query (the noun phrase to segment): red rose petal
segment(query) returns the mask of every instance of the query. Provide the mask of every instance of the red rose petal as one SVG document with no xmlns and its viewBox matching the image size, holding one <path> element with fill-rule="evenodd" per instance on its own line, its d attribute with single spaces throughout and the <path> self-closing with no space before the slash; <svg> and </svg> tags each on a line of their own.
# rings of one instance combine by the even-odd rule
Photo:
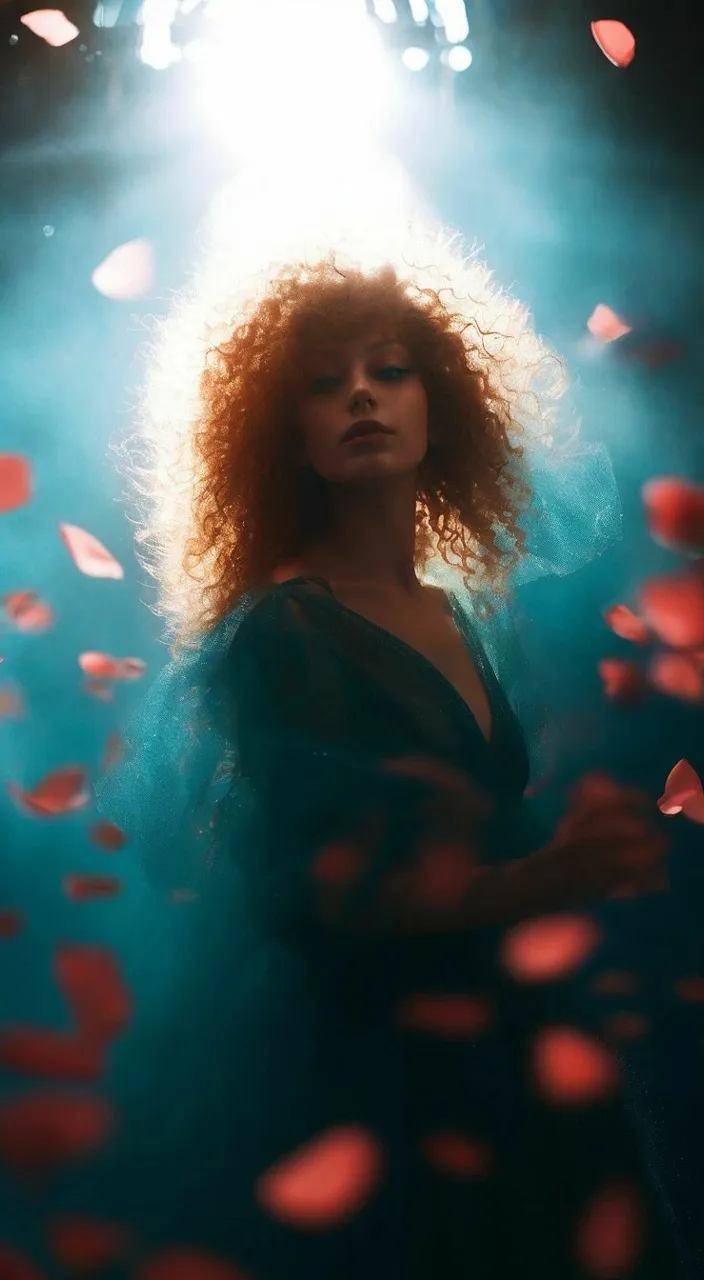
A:
<svg viewBox="0 0 704 1280">
<path fill-rule="evenodd" d="M 630 707 L 639 706 L 648 694 L 648 683 L 645 675 L 638 666 L 631 662 L 617 659 L 602 659 L 598 664 L 598 672 L 602 682 L 605 696 L 619 705 Z"/>
<path fill-rule="evenodd" d="M 304 1229 L 323 1228 L 347 1220 L 360 1210 L 373 1192 L 382 1175 L 384 1163 L 382 1148 L 373 1134 L 358 1126 L 341 1126 L 329 1130 L 284 1158 L 262 1175 L 257 1184 L 257 1197 L 262 1207 L 276 1219 Z"/>
<path fill-rule="evenodd" d="M 98 652 L 89 651 L 79 655 L 78 661 L 81 668 L 87 675 L 97 679 L 114 679 L 118 668 L 118 660 L 109 655 Z"/>
<path fill-rule="evenodd" d="M 8 593 L 4 598 L 4 608 L 8 617 L 18 630 L 27 633 L 46 631 L 54 622 L 53 612 L 49 606 L 39 598 L 36 592 L 28 590 Z"/>
<path fill-rule="evenodd" d="M 63 878 L 63 887 L 66 897 L 74 901 L 81 901 L 116 897 L 121 891 L 121 881 L 116 877 L 96 875 L 69 875 Z"/>
<path fill-rule="evenodd" d="M 594 1280 L 625 1280 L 632 1275 L 643 1248 L 644 1224 L 643 1211 L 636 1191 L 625 1183 L 615 1183 L 602 1189 L 586 1208 L 577 1234 L 576 1247 L 577 1255 L 588 1276 Z"/>
<path fill-rule="evenodd" d="M 31 473 L 28 461 L 21 455 L 1 453 L 0 458 L 0 513 L 8 512 L 26 504 L 31 499 Z"/>
<path fill-rule="evenodd" d="M 26 926 L 26 922 L 24 916 L 19 912 L 15 910 L 7 908 L 0 908 L 0 939 L 7 939 L 15 937 L 23 931 Z"/>
<path fill-rule="evenodd" d="M 51 772 L 31 791 L 27 791 L 12 783 L 8 783 L 8 791 L 21 807 L 34 816 L 43 817 L 51 817 L 75 812 L 87 806 L 91 798 L 86 786 L 86 771 L 79 767 L 72 766 Z"/>
<path fill-rule="evenodd" d="M 92 1154 L 108 1137 L 114 1127 L 115 1115 L 111 1104 L 100 1098 L 61 1092 L 42 1092 L 36 1091 L 7 1101 L 0 1106 L 0 1154 L 13 1173 L 22 1176 L 42 1174 Z"/>
<path fill-rule="evenodd" d="M 556 1105 L 586 1105 L 599 1101 L 615 1093 L 619 1086 L 619 1070 L 617 1062 L 603 1045 L 578 1030 L 568 1027 L 553 1027 L 542 1030 L 535 1038 L 533 1049 L 533 1065 L 538 1088 L 545 1098 Z"/>
<path fill-rule="evenodd" d="M 153 1256 L 141 1265 L 136 1274 L 135 1280 L 247 1280 L 247 1276 L 233 1263 L 219 1258 L 204 1249 L 181 1247 L 173 1247 Z"/>
<path fill-rule="evenodd" d="M 604 611 L 605 621 L 614 633 L 627 640 L 640 645 L 647 645 L 651 639 L 649 631 L 645 623 L 627 606 L 620 603 Z"/>
<path fill-rule="evenodd" d="M 0 1274 L 1 1280 L 44 1280 L 44 1273 L 40 1272 L 38 1268 L 23 1255 L 7 1246 L 0 1244 Z"/>
<path fill-rule="evenodd" d="M 641 612 L 649 626 L 665 644 L 674 648 L 695 649 L 704 645 L 704 579 L 694 572 L 665 578 L 651 578 L 643 584 L 639 592 Z"/>
<path fill-rule="evenodd" d="M 106 821 L 95 824 L 90 828 L 88 833 L 91 840 L 98 846 L 108 851 L 113 852 L 120 850 L 127 841 L 127 837 L 123 831 L 114 824 Z"/>
<path fill-rule="evenodd" d="M 47 1235 L 50 1247 L 62 1266 L 70 1270 L 84 1272 L 95 1271 L 112 1265 L 122 1260 L 132 1247 L 132 1232 L 130 1228 L 117 1224 L 77 1215 L 55 1216 L 48 1224 Z"/>
<path fill-rule="evenodd" d="M 621 1011 L 610 1015 L 604 1022 L 604 1032 L 608 1037 L 622 1043 L 628 1043 L 641 1039 L 649 1033 L 650 1025 L 647 1017 L 632 1011 Z"/>
<path fill-rule="evenodd" d="M 413 995 L 402 1003 L 398 1011 L 398 1023 L 407 1030 L 456 1039 L 472 1039 L 485 1033 L 493 1021 L 493 1009 L 487 1000 L 470 994 L 435 993 Z"/>
<path fill-rule="evenodd" d="M 54 977 L 72 1011 L 73 1016 L 86 1035 L 99 1041 L 112 1040 L 125 1029 L 132 1017 L 132 1000 L 115 959 L 109 951 L 93 944 L 76 944 L 59 946 L 54 955 Z"/>
<path fill-rule="evenodd" d="M 602 342 L 607 343 L 614 341 L 626 334 L 631 332 L 631 327 L 624 323 L 610 307 L 599 303 L 587 322 L 587 326 L 592 335 Z"/>
<path fill-rule="evenodd" d="M 700 659 L 696 654 L 668 652 L 655 655 L 649 664 L 648 677 L 653 687 L 666 696 L 671 696 L 688 703 L 698 703 L 704 699 L 704 668 Z"/>
<path fill-rule="evenodd" d="M 635 55 L 636 43 L 634 35 L 622 22 L 613 20 L 599 20 L 591 23 L 591 28 L 595 41 L 608 60 L 620 68 L 625 68 L 632 62 Z"/>
<path fill-rule="evenodd" d="M 704 551 L 704 486 L 693 484 L 675 477 L 659 477 L 643 485 L 642 494 L 647 520 L 652 537 L 662 545 L 670 549 L 685 551 Z"/>
<path fill-rule="evenodd" d="M 639 980 L 636 975 L 625 971 L 604 971 L 593 983 L 593 989 L 596 994 L 611 996 L 625 996 L 634 994 L 638 990 Z"/>
<path fill-rule="evenodd" d="M 433 1133 L 425 1138 L 422 1145 L 425 1157 L 429 1164 L 439 1172 L 452 1178 L 474 1180 L 485 1178 L 491 1170 L 493 1162 L 493 1154 L 488 1146 L 463 1133 L 452 1131 Z"/>
<path fill-rule="evenodd" d="M 74 1034 L 39 1028 L 18 1026 L 0 1032 L 0 1062 L 7 1069 L 33 1076 L 79 1082 L 95 1081 L 104 1068 L 104 1058 L 99 1046 Z"/>
<path fill-rule="evenodd" d="M 689 978 L 681 979 L 676 982 L 674 987 L 677 998 L 683 1002 L 700 1004 L 704 1003 L 704 978 L 695 976 Z"/>
<path fill-rule="evenodd" d="M 583 965 L 600 942 L 600 932 L 595 921 L 590 916 L 565 914 L 522 922 L 505 934 L 501 946 L 501 959 L 505 968 L 516 981 L 534 983 L 558 980 L 573 973 Z"/>
<path fill-rule="evenodd" d="M 20 17 L 20 21 L 25 25 L 37 36 L 53 47 L 60 47 L 75 39 L 79 34 L 79 28 L 72 23 L 61 10 L 48 8 L 28 12 Z"/>
<path fill-rule="evenodd" d="M 693 821 L 704 823 L 704 793 L 701 782 L 696 772 L 686 760 L 682 759 L 674 766 L 667 778 L 663 796 L 658 799 L 658 807 L 665 815 L 673 815 L 682 812 Z"/>
<path fill-rule="evenodd" d="M 78 527 L 60 523 L 59 528 L 61 536 L 77 568 L 87 576 L 98 578 L 119 579 L 124 578 L 124 571 L 119 563 L 93 535 Z"/>
</svg>

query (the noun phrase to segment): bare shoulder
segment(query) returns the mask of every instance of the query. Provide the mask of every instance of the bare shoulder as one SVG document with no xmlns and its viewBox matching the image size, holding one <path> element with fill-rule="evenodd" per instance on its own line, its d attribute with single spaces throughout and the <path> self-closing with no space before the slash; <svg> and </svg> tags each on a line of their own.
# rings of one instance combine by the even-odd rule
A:
<svg viewBox="0 0 704 1280">
<path fill-rule="evenodd" d="M 440 587 L 432 585 L 425 585 L 424 589 L 428 603 L 434 610 L 441 611 L 446 614 L 451 614 L 450 602 L 445 591 Z"/>
</svg>

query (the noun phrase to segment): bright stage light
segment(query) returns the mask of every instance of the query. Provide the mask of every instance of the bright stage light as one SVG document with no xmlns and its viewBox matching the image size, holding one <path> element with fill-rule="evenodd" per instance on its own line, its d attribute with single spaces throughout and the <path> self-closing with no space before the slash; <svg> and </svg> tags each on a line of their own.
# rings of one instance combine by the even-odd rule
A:
<svg viewBox="0 0 704 1280">
<path fill-rule="evenodd" d="M 403 64 L 411 71 L 418 71 L 422 70 L 428 65 L 429 59 L 429 55 L 426 50 L 416 47 L 409 47 L 404 50 L 402 57 Z"/>
<path fill-rule="evenodd" d="M 315 157 L 319 166 L 326 167 L 333 149 L 339 153 L 352 141 L 373 140 L 392 107 L 393 79 L 377 28 L 369 19 L 362 0 L 306 0 L 306 4 L 292 4 L 290 0 L 229 0 L 210 6 L 211 29 L 206 38 L 208 51 L 196 62 L 201 98 L 209 126 L 237 157 L 248 162 L 265 155 Z"/>
<path fill-rule="evenodd" d="M 449 42 L 458 44 L 466 39 L 469 33 L 469 29 L 464 0 L 436 0 L 436 7 L 444 25 L 446 38 Z"/>
<path fill-rule="evenodd" d="M 259 157 L 258 163 L 249 163 L 215 198 L 209 217 L 210 234 L 220 256 L 234 275 L 251 270 L 254 263 L 273 258 L 311 255 L 315 260 L 322 245 L 333 245 L 350 233 L 364 237 L 368 233 L 371 254 L 374 245 L 386 245 L 384 227 L 389 227 L 388 237 L 390 242 L 404 219 L 433 220 L 433 210 L 398 158 L 387 152 L 365 144 L 321 163 L 291 156 Z"/>
<path fill-rule="evenodd" d="M 469 68 L 472 62 L 472 55 L 470 50 L 464 45 L 458 45 L 447 51 L 447 64 L 454 72 L 461 72 Z"/>
</svg>

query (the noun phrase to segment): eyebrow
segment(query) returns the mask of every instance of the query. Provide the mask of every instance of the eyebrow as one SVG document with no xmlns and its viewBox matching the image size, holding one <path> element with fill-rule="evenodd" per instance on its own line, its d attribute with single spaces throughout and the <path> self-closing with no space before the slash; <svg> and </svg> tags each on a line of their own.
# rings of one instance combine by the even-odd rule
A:
<svg viewBox="0 0 704 1280">
<path fill-rule="evenodd" d="M 366 350 L 372 350 L 391 345 L 398 345 L 402 346 L 406 345 L 398 338 L 386 338 L 378 341 L 370 345 Z"/>
<path fill-rule="evenodd" d="M 366 349 L 369 352 L 390 346 L 400 346 L 406 349 L 406 345 L 401 339 L 395 338 L 385 338 L 377 341 L 369 345 Z M 316 354 L 319 356 L 340 356 L 340 348 L 318 348 Z"/>
</svg>

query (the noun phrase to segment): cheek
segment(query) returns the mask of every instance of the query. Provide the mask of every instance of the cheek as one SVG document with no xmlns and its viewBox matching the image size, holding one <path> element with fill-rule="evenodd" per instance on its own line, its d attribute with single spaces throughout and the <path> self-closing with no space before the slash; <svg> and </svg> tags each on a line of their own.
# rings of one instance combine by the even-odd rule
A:
<svg viewBox="0 0 704 1280">
<path fill-rule="evenodd" d="M 428 416 L 427 396 L 423 387 L 419 388 L 414 388 L 414 392 L 409 405 L 409 415 L 418 433 L 426 433 Z"/>
<path fill-rule="evenodd" d="M 331 416 L 324 406 L 317 405 L 308 409 L 301 419 L 301 434 L 303 445 L 311 461 L 314 462 L 318 459 L 322 459 L 329 453 L 331 445 L 336 437 L 335 424 L 331 420 Z"/>
</svg>

